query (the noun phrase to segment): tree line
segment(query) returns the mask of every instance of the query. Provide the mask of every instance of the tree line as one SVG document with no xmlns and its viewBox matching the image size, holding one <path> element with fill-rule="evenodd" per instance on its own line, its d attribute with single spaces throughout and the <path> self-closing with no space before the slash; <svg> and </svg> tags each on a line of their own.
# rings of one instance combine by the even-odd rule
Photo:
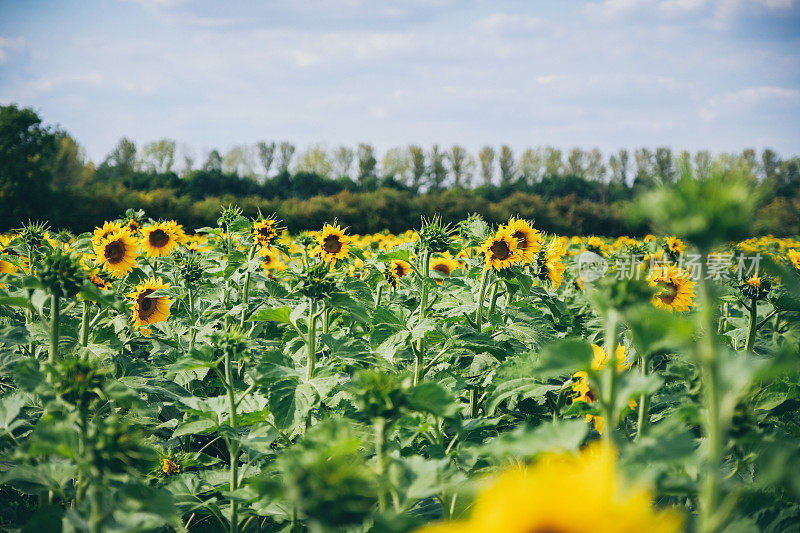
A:
<svg viewBox="0 0 800 533">
<path fill-rule="evenodd" d="M 471 212 L 480 212 L 489 220 L 501 221 L 514 214 L 536 219 L 541 229 L 571 233 L 625 234 L 647 230 L 626 216 L 627 206 L 637 193 L 690 174 L 701 179 L 720 169 L 749 175 L 766 199 L 758 230 L 776 233 L 800 233 L 800 157 L 781 158 L 773 149 L 727 154 L 673 152 L 669 147 L 624 149 L 606 155 L 596 148 L 563 150 L 549 146 L 531 148 L 516 153 L 508 146 L 484 147 L 474 155 L 461 145 L 423 147 L 415 145 L 391 148 L 380 155 L 371 144 L 329 149 L 317 144 L 299 152 L 293 143 L 268 141 L 236 146 L 224 153 L 214 149 L 197 159 L 191 149 L 167 138 L 137 146 L 131 139 L 122 138 L 98 166 L 88 158 L 76 140 L 62 129 L 44 123 L 34 110 L 10 105 L 0 107 L 0 230 L 8 230 L 28 219 L 45 219 L 76 231 L 84 231 L 130 207 L 145 208 L 152 217 L 175 218 L 194 228 L 213 222 L 220 203 L 237 202 L 248 211 L 276 212 L 293 231 L 317 227 L 313 213 L 338 218 L 360 233 L 389 229 L 395 232 L 416 225 L 420 216 L 439 212 L 456 220 Z"/>
</svg>

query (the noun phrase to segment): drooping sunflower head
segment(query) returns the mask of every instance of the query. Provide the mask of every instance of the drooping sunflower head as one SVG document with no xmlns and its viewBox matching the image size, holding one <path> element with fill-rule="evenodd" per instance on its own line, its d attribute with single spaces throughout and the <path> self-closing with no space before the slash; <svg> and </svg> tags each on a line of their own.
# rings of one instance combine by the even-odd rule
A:
<svg viewBox="0 0 800 533">
<path fill-rule="evenodd" d="M 494 268 L 497 270 L 505 269 L 522 261 L 523 255 L 519 247 L 519 242 L 509 228 L 505 227 L 500 227 L 494 235 L 486 239 L 482 245 L 482 249 L 484 253 L 486 268 Z"/>
<path fill-rule="evenodd" d="M 561 258 L 566 254 L 566 237 L 556 237 L 555 235 L 545 249 L 540 252 L 538 259 L 539 270 L 538 275 L 539 279 L 543 281 L 548 281 L 555 289 L 559 288 L 563 280 L 563 275 L 566 268 Z"/>
<path fill-rule="evenodd" d="M 449 257 L 438 257 L 430 259 L 429 267 L 431 271 L 435 271 L 442 276 L 449 277 L 452 273 L 454 271 L 461 267 L 461 263 Z M 437 284 L 441 285 L 443 280 L 436 276 L 435 280 Z"/>
<path fill-rule="evenodd" d="M 253 222 L 251 233 L 254 243 L 263 246 L 269 246 L 272 241 L 277 237 L 277 233 L 276 220 L 269 218 L 258 220 Z"/>
<path fill-rule="evenodd" d="M 321 233 L 316 236 L 317 246 L 315 250 L 316 254 L 321 255 L 322 259 L 327 262 L 334 262 L 345 258 L 348 254 L 351 240 L 349 236 L 345 235 L 344 230 L 337 224 L 325 224 Z"/>
<path fill-rule="evenodd" d="M 661 265 L 655 267 L 648 279 L 651 286 L 658 289 L 652 300 L 653 304 L 658 308 L 682 312 L 689 311 L 694 304 L 694 283 L 690 278 L 690 274 L 673 265 Z"/>
<path fill-rule="evenodd" d="M 266 271 L 278 271 L 285 270 L 287 267 L 280 259 L 278 251 L 272 248 L 264 247 L 259 252 L 259 256 L 263 257 L 262 266 Z"/>
<path fill-rule="evenodd" d="M 512 217 L 506 227 L 517 240 L 518 248 L 522 255 L 522 261 L 528 263 L 533 262 L 537 253 L 541 250 L 543 243 L 543 238 L 540 232 L 531 226 L 529 222 L 525 220 Z"/>
<path fill-rule="evenodd" d="M 131 302 L 130 308 L 132 312 L 131 318 L 134 328 L 138 330 L 144 326 L 164 321 L 170 316 L 170 307 L 171 301 L 169 297 L 165 296 L 151 296 L 156 290 L 169 288 L 170 284 L 165 282 L 160 278 L 151 278 L 138 285 L 135 290 L 127 295 Z"/>
<path fill-rule="evenodd" d="M 104 270 L 108 271 L 115 277 L 120 277 L 129 272 L 135 267 L 136 262 L 136 258 L 139 254 L 138 250 L 139 244 L 135 238 L 126 230 L 122 229 L 114 232 L 105 238 L 97 252 L 98 260 L 102 262 Z"/>
<path fill-rule="evenodd" d="M 170 252 L 179 242 L 173 226 L 169 223 L 162 222 L 160 223 L 148 226 L 142 229 L 141 248 L 149 257 L 162 257 L 168 255 Z"/>
</svg>

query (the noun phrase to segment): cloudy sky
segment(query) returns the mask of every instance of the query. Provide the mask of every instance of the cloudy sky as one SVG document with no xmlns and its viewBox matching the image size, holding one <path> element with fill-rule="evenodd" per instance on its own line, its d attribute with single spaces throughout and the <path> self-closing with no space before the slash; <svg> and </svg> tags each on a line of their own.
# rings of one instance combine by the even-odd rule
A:
<svg viewBox="0 0 800 533">
<path fill-rule="evenodd" d="M 413 142 L 424 145 L 461 143 L 474 150 L 482 145 L 598 147 L 606 151 L 641 146 L 737 151 L 747 147 L 773 147 L 784 155 L 800 154 L 800 0 L 275 0 L 224 2 L 208 0 L 84 0 L 72 2 L 0 0 L 0 105 L 12 102 L 36 108 L 48 122 L 57 123 L 72 133 L 95 160 L 101 160 L 123 134 L 140 143 L 169 136 L 198 152 L 261 140 L 291 140 L 301 147 L 320 142 L 329 146 L 370 142 L 381 148 Z"/>
</svg>

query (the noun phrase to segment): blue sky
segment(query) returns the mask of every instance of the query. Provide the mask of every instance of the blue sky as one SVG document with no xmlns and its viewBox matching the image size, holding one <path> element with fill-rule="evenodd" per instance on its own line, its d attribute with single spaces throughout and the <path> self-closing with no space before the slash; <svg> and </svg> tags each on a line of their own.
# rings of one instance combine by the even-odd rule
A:
<svg viewBox="0 0 800 533">
<path fill-rule="evenodd" d="M 463 144 L 475 151 L 482 145 L 598 147 L 607 152 L 622 147 L 654 146 L 722 151 L 772 147 L 784 155 L 800 154 L 800 0 L 485 0 L 296 0 L 270 1 L 140 0 L 20 1 L 0 0 L 0 102 L 34 106 L 48 122 L 58 123 L 74 135 L 94 160 L 101 160 L 123 134 L 140 143 L 164 137 L 173 138 L 201 158 L 206 150 L 262 140 L 290 140 L 299 146 L 374 143 L 379 149 L 408 144 Z"/>
</svg>

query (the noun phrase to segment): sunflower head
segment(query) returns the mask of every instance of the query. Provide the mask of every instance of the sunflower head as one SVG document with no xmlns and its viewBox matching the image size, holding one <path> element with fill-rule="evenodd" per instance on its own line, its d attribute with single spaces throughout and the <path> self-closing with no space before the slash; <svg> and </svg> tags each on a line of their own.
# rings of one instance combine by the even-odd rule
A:
<svg viewBox="0 0 800 533">
<path fill-rule="evenodd" d="M 537 276 L 542 281 L 548 282 L 556 289 L 560 286 L 563 280 L 563 275 L 566 269 L 562 259 L 566 252 L 566 237 L 558 237 L 554 236 L 546 247 L 538 254 L 537 258 L 538 272 Z"/>
<path fill-rule="evenodd" d="M 316 255 L 320 255 L 324 261 L 334 263 L 338 260 L 344 259 L 348 255 L 351 239 L 352 238 L 344 234 L 344 230 L 337 224 L 325 224 L 322 231 L 316 238 L 317 246 L 314 251 Z"/>
<path fill-rule="evenodd" d="M 231 204 L 221 209 L 221 215 L 217 222 L 220 227 L 227 228 L 237 219 L 242 216 L 242 209 L 235 205 Z"/>
<path fill-rule="evenodd" d="M 265 246 L 257 253 L 263 258 L 262 263 L 262 267 L 267 271 L 278 271 L 285 270 L 288 266 L 280 260 L 280 256 L 277 250 Z"/>
<path fill-rule="evenodd" d="M 69 298 L 77 295 L 87 277 L 85 271 L 80 264 L 79 260 L 75 254 L 57 248 L 47 255 L 36 270 L 36 276 L 42 284 L 51 294 L 62 297 Z"/>
<path fill-rule="evenodd" d="M 103 268 L 115 277 L 119 277 L 131 271 L 135 266 L 138 255 L 139 242 L 125 229 L 115 231 L 103 240 L 97 251 L 98 260 L 103 263 Z"/>
<path fill-rule="evenodd" d="M 396 288 L 400 278 L 410 273 L 412 269 L 411 265 L 407 262 L 403 260 L 392 260 L 389 265 L 385 267 L 383 271 L 384 277 L 391 287 Z"/>
<path fill-rule="evenodd" d="M 681 312 L 689 311 L 694 304 L 694 283 L 690 278 L 689 273 L 673 265 L 661 265 L 654 268 L 648 279 L 651 286 L 657 289 L 652 301 L 657 308 Z"/>
<path fill-rule="evenodd" d="M 754 300 L 760 300 L 765 298 L 769 293 L 773 285 L 772 281 L 769 277 L 763 276 L 753 275 L 744 282 L 740 284 L 740 288 L 745 297 Z"/>
<path fill-rule="evenodd" d="M 73 405 L 84 405 L 98 397 L 97 392 L 102 386 L 108 371 L 100 366 L 97 358 L 89 357 L 65 357 L 57 362 L 50 370 L 52 381 L 54 388 L 63 399 Z"/>
<path fill-rule="evenodd" d="M 30 249 L 35 249 L 40 247 L 46 242 L 48 235 L 48 227 L 47 223 L 41 222 L 34 222 L 30 221 L 16 231 L 24 244 Z"/>
<path fill-rule="evenodd" d="M 113 221 L 105 221 L 102 227 L 96 227 L 91 238 L 93 248 L 96 254 L 100 255 L 101 248 L 106 239 L 114 233 L 123 229 L 123 226 Z"/>
<path fill-rule="evenodd" d="M 165 457 L 161 459 L 159 467 L 159 472 L 162 476 L 167 477 L 179 474 L 181 471 L 181 466 L 179 462 L 173 457 Z"/>
<path fill-rule="evenodd" d="M 523 254 L 519 247 L 519 242 L 510 229 L 506 227 L 501 226 L 493 236 L 491 236 L 484 241 L 481 247 L 485 256 L 485 264 L 487 269 L 492 268 L 499 270 L 507 268 L 518 263 L 523 260 Z"/>
<path fill-rule="evenodd" d="M 532 227 L 528 221 L 512 217 L 506 227 L 512 234 L 517 239 L 518 247 L 522 255 L 522 260 L 527 263 L 532 263 L 535 259 L 536 254 L 542 249 L 543 242 L 543 238 L 540 232 Z"/>
<path fill-rule="evenodd" d="M 790 262 L 795 268 L 795 269 L 800 270 L 800 250 L 791 249 L 787 251 L 787 256 Z"/>
<path fill-rule="evenodd" d="M 441 217 L 437 215 L 430 219 L 423 218 L 421 228 L 418 234 L 417 249 L 420 252 L 442 253 L 448 250 L 452 241 L 451 235 L 452 231 L 451 227 L 442 223 Z"/>
<path fill-rule="evenodd" d="M 175 232 L 175 228 L 173 224 L 165 222 L 160 223 L 148 226 L 142 229 L 141 248 L 148 256 L 155 257 L 163 257 L 169 254 L 172 249 L 179 243 L 179 237 Z"/>
<path fill-rule="evenodd" d="M 130 308 L 132 312 L 131 318 L 134 328 L 138 330 L 144 326 L 164 321 L 169 317 L 171 300 L 166 296 L 151 296 L 156 290 L 169 288 L 170 284 L 165 282 L 160 278 L 151 278 L 139 284 L 133 292 L 127 295 L 131 302 Z"/>
<path fill-rule="evenodd" d="M 273 240 L 277 237 L 277 221 L 272 218 L 267 218 L 254 221 L 252 227 L 251 233 L 254 243 L 261 246 L 269 246 Z"/>
<path fill-rule="evenodd" d="M 461 263 L 447 256 L 440 257 L 431 258 L 429 267 L 431 271 L 435 271 L 442 276 L 447 277 L 451 276 L 452 272 L 460 268 L 461 268 Z M 437 284 L 441 285 L 442 281 L 441 277 L 434 277 Z"/>
</svg>

